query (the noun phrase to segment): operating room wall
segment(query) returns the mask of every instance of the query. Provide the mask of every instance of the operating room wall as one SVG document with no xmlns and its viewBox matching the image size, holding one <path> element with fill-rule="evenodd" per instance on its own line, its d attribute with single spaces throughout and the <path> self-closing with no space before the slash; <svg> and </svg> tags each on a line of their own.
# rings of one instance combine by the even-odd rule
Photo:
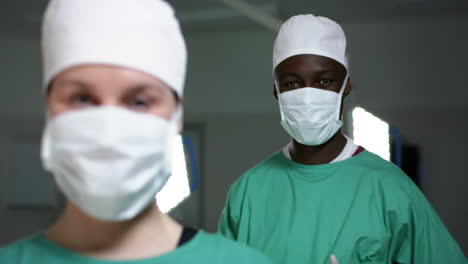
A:
<svg viewBox="0 0 468 264">
<path fill-rule="evenodd" d="M 16 209 L 8 209 L 7 199 L 9 190 L 7 173 L 8 165 L 8 145 L 14 139 L 19 137 L 32 138 L 40 138 L 43 113 L 40 87 L 39 42 L 34 39 L 21 39 L 0 37 L 0 121 L 0 245 L 13 240 L 21 236 L 27 235 L 42 229 L 51 224 L 57 214 L 57 210 L 40 208 Z M 33 171 L 31 177 L 35 176 Z M 27 167 L 28 163 L 23 165 Z"/>
<path fill-rule="evenodd" d="M 438 18 L 369 21 L 365 23 L 346 23 L 344 27 L 348 35 L 354 93 L 352 100 L 399 127 L 403 134 L 421 147 L 425 174 L 422 188 L 464 250 L 468 255 L 468 209 L 464 204 L 468 199 L 464 152 L 468 145 L 466 120 L 468 89 L 463 89 L 465 81 L 468 36 L 464 33 L 468 27 L 468 18 Z M 187 32 L 189 52 L 189 72 L 186 89 L 185 106 L 187 122 L 203 125 L 202 170 L 202 218 L 204 227 L 211 231 L 215 230 L 229 185 L 244 171 L 262 160 L 285 144 L 288 139 L 279 124 L 277 106 L 272 96 L 271 55 L 274 33 L 266 30 L 246 30 L 235 32 Z M 40 77 L 39 43 L 37 39 L 27 38 L 0 38 L 0 78 L 1 82 L 0 111 L 0 144 L 1 151 L 11 135 L 11 127 L 19 127 L 23 130 L 38 130 L 43 116 Z M 45 227 L 52 222 L 56 212 L 40 210 L 11 211 L 6 209 L 4 200 L 5 172 L 0 170 L 0 245 L 17 237 Z"/>
</svg>

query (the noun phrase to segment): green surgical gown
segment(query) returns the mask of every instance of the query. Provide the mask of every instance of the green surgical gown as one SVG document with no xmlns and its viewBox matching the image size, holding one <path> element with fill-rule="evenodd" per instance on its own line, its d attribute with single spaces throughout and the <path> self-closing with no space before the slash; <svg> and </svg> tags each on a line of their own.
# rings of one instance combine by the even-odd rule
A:
<svg viewBox="0 0 468 264">
<path fill-rule="evenodd" d="M 219 225 L 219 231 L 226 236 L 260 250 L 272 259 L 274 264 L 329 264 L 329 255 L 336 255 L 341 264 L 371 263 L 458 264 L 466 264 L 467 260 L 459 247 L 427 200 L 414 183 L 398 167 L 365 150 L 360 154 L 346 160 L 330 164 L 316 165 L 302 165 L 286 158 L 282 152 L 278 152 L 246 173 L 231 187 Z"/>
<path fill-rule="evenodd" d="M 201 231 L 196 234 L 194 238 L 170 253 L 158 257 L 134 261 L 105 261 L 79 255 L 70 251 L 60 247 L 51 242 L 42 234 L 37 235 L 17 242 L 0 250 L 0 263 L 3 264 L 180 264 L 198 263 L 203 264 L 237 264 L 241 263 L 256 264 L 268 264 L 271 262 L 262 255 L 256 251 L 239 244 L 226 239 L 218 235 L 212 235 Z"/>
</svg>

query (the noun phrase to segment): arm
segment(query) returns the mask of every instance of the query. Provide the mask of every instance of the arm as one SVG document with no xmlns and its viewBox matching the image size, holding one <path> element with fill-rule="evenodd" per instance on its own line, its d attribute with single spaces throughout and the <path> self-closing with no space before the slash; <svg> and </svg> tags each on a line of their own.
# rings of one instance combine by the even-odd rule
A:
<svg viewBox="0 0 468 264">
<path fill-rule="evenodd" d="M 408 194 L 410 199 L 409 204 L 401 208 L 400 212 L 389 213 L 390 223 L 392 223 L 392 234 L 393 232 L 392 246 L 394 249 L 393 259 L 398 263 L 403 264 L 437 264 L 441 263 L 460 264 L 467 264 L 468 262 L 460 248 L 448 231 L 435 211 L 424 196 L 415 185 L 411 183 Z"/>
<path fill-rule="evenodd" d="M 219 221 L 218 228 L 218 232 L 224 236 L 233 240 L 237 240 L 237 228 L 238 223 L 234 208 L 233 208 L 235 203 L 232 196 L 233 189 L 231 188 L 227 197 L 225 208 L 224 208 Z"/>
</svg>

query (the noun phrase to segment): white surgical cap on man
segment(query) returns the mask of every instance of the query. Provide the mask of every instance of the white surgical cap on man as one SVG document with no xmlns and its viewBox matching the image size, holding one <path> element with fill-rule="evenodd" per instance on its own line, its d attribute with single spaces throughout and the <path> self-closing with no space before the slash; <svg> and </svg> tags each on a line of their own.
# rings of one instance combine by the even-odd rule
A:
<svg viewBox="0 0 468 264">
<path fill-rule="evenodd" d="M 43 80 L 44 90 L 58 74 L 71 67 L 86 64 L 101 64 L 127 67 L 147 73 L 159 79 L 175 91 L 178 96 L 182 98 L 186 72 L 187 51 L 184 39 L 181 32 L 179 24 L 170 5 L 161 0 L 50 0 L 45 14 L 42 27 L 42 48 L 44 73 Z"/>
<path fill-rule="evenodd" d="M 281 27 L 274 44 L 273 55 L 273 71 L 283 61 L 292 56 L 306 54 L 317 55 L 330 58 L 342 64 L 348 70 L 348 63 L 346 57 L 346 38 L 343 30 L 339 24 L 327 18 L 310 15 L 300 15 L 294 16 L 287 20 Z"/>
</svg>

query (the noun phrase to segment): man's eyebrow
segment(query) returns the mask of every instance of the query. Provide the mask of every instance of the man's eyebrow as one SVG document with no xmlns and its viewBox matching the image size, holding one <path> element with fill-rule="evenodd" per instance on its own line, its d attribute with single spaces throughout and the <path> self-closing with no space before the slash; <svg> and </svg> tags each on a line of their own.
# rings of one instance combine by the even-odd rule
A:
<svg viewBox="0 0 468 264">
<path fill-rule="evenodd" d="M 328 68 L 324 69 L 316 71 L 313 72 L 314 75 L 321 75 L 329 73 L 339 74 L 341 72 L 338 70 L 336 70 L 332 68 Z M 279 80 L 286 77 L 293 77 L 298 79 L 302 79 L 301 75 L 293 72 L 284 72 L 279 76 Z"/>
<path fill-rule="evenodd" d="M 286 73 L 282 73 L 279 77 L 279 79 L 281 79 L 287 77 L 293 77 L 298 79 L 302 79 L 302 77 L 298 74 L 290 72 L 284 72 Z"/>
<path fill-rule="evenodd" d="M 314 73 L 319 74 L 334 73 L 340 73 L 340 71 L 339 70 L 331 69 L 325 69 L 321 70 Z"/>
</svg>

